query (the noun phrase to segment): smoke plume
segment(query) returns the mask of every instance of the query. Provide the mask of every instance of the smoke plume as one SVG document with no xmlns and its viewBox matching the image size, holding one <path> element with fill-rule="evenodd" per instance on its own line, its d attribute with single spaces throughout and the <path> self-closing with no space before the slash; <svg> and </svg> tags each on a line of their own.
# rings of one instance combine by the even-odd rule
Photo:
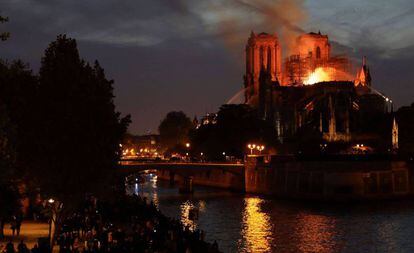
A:
<svg viewBox="0 0 414 253">
<path fill-rule="evenodd" d="M 244 44 L 251 29 L 258 33 L 263 32 L 276 33 L 281 41 L 284 53 L 288 53 L 292 51 L 296 42 L 296 37 L 305 31 L 300 27 L 307 19 L 307 12 L 304 4 L 304 0 L 232 0 L 231 4 L 223 4 L 223 2 L 217 2 L 212 6 L 210 10 L 215 12 L 216 17 L 220 20 L 216 27 L 218 36 L 223 39 L 226 45 L 233 49 L 239 42 Z"/>
</svg>

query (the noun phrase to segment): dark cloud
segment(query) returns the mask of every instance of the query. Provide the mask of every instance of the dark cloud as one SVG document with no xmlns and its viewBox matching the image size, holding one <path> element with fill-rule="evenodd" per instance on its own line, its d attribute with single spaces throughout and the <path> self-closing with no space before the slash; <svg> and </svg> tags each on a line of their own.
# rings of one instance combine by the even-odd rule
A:
<svg viewBox="0 0 414 253">
<path fill-rule="evenodd" d="M 349 0 L 345 1 L 317 0 L 221 0 L 121 0 L 2 0 L 0 4 L 0 15 L 10 16 L 10 22 L 0 28 L 11 32 L 12 38 L 0 45 L 0 56 L 11 59 L 19 58 L 30 63 L 34 70 L 38 69 L 43 51 L 58 34 L 65 33 L 78 40 L 81 55 L 90 61 L 98 59 L 105 68 L 108 76 L 115 80 L 116 104 L 123 113 L 131 113 L 134 121 L 131 127 L 131 132 L 142 133 L 148 130 L 155 131 L 161 118 L 170 110 L 183 110 L 192 116 L 214 111 L 241 89 L 244 66 L 243 47 L 251 30 L 274 32 L 284 39 L 285 51 L 290 40 L 303 30 L 320 30 L 330 36 L 334 50 L 337 54 L 347 54 L 359 64 L 361 57 L 367 54 L 374 77 L 374 85 L 391 97 L 400 105 L 414 102 L 414 95 L 412 67 L 414 63 L 414 34 L 412 30 L 414 9 L 413 3 L 408 0 L 383 1 L 371 1 Z"/>
</svg>

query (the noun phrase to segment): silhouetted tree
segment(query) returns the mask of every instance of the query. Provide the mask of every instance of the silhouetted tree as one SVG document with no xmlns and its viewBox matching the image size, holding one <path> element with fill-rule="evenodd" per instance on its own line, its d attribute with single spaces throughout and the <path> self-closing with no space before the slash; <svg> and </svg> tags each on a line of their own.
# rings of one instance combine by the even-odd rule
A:
<svg viewBox="0 0 414 253">
<path fill-rule="evenodd" d="M 26 134 L 28 130 L 28 118 L 33 114 L 28 112 L 29 104 L 29 93 L 33 97 L 36 79 L 24 64 L 19 61 L 14 62 L 10 64 L 0 60 L 0 166 L 1 170 L 0 183 L 0 237 L 2 234 L 4 223 L 12 214 L 17 212 L 20 207 L 20 195 L 18 189 L 18 185 L 20 184 L 20 180 L 24 174 L 22 163 L 25 157 L 23 154 L 26 140 Z"/>
<path fill-rule="evenodd" d="M 16 212 L 19 207 L 16 203 L 20 202 L 19 201 L 19 196 L 16 185 L 13 183 L 15 168 L 15 161 L 16 153 L 14 136 L 15 138 L 15 127 L 11 123 L 6 110 L 4 104 L 0 104 L 0 166 L 1 170 L 0 183 L 0 238 L 3 238 L 4 233 L 3 232 L 4 226 L 6 221 Z"/>
<path fill-rule="evenodd" d="M 223 157 L 222 153 L 224 152 L 228 155 L 232 155 L 241 159 L 247 150 L 246 146 L 249 142 L 266 145 L 268 150 L 276 141 L 276 133 L 271 123 L 263 120 L 259 119 L 257 111 L 246 105 L 242 104 L 240 105 L 222 105 L 218 113 L 216 124 L 202 125 L 199 129 L 195 130 L 192 135 L 192 142 L 194 147 L 194 151 L 198 153 L 202 152 L 211 159 L 222 159 Z"/>
<path fill-rule="evenodd" d="M 130 116 L 121 118 L 120 113 L 116 112 L 113 100 L 113 81 L 106 78 L 104 71 L 96 61 L 93 67 L 80 58 L 75 40 L 60 34 L 57 40 L 51 43 L 45 52 L 39 73 L 39 85 L 36 110 L 37 122 L 33 126 L 36 134 L 32 136 L 33 154 L 33 165 L 31 171 L 36 178 L 42 190 L 64 202 L 75 201 L 80 201 L 83 194 L 88 193 L 99 194 L 105 192 L 114 176 L 115 170 L 119 156 L 119 145 L 130 121 Z"/>
<path fill-rule="evenodd" d="M 3 229 L 6 221 L 18 210 L 19 206 L 19 196 L 16 185 L 13 182 L 13 175 L 15 167 L 15 159 L 16 155 L 15 148 L 15 143 L 13 139 L 15 136 L 14 130 L 15 130 L 14 126 L 11 123 L 6 110 L 4 104 L 0 104 L 0 168 L 1 168 L 0 185 L 0 238 L 4 237 Z"/>
<path fill-rule="evenodd" d="M 398 123 L 399 131 L 399 144 L 400 152 L 403 154 L 409 154 L 413 155 L 414 153 L 414 134 L 413 130 L 414 122 L 414 103 L 410 105 L 412 106 L 405 106 L 400 108 L 396 113 L 396 118 Z"/>
<path fill-rule="evenodd" d="M 163 146 L 167 148 L 171 151 L 182 149 L 185 143 L 189 141 L 189 132 L 194 127 L 189 117 L 187 117 L 185 113 L 181 111 L 172 111 L 167 114 L 160 124 L 158 129 L 160 134 L 161 142 Z"/>
<path fill-rule="evenodd" d="M 2 169 L 1 173 L 2 173 L 1 177 L 0 184 L 11 179 L 14 171 L 15 161 L 16 156 L 15 143 L 15 126 L 11 122 L 8 113 L 4 104 L 0 104 L 0 168 Z"/>
<path fill-rule="evenodd" d="M 30 136 L 33 134 L 32 127 L 36 120 L 35 116 L 33 112 L 36 95 L 37 81 L 37 77 L 33 75 L 31 70 L 24 64 L 20 61 L 16 61 L 11 63 L 1 62 L 0 60 L 0 100 L 3 106 L 3 114 L 8 120 L 7 134 L 9 141 L 9 145 L 13 146 L 15 153 L 15 157 L 13 166 L 17 168 L 15 171 L 19 173 L 19 177 L 24 176 L 25 170 L 30 163 L 27 159 L 31 156 L 32 150 L 32 144 Z"/>
<path fill-rule="evenodd" d="M 1 205 L 0 212 L 0 238 L 4 238 L 4 226 L 6 221 L 21 208 L 20 197 L 19 192 L 17 186 L 8 182 L 0 182 L 0 207 Z"/>
<path fill-rule="evenodd" d="M 4 41 L 6 40 L 10 37 L 10 33 L 8 32 L 0 32 L 0 40 Z M 7 22 L 9 21 L 8 17 L 6 17 L 0 16 L 0 24 L 3 23 Z"/>
</svg>

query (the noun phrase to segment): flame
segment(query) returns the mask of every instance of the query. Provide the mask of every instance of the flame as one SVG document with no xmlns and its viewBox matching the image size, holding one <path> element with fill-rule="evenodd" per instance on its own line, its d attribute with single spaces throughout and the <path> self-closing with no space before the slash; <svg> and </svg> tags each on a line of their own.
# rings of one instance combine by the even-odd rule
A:
<svg viewBox="0 0 414 253">
<path fill-rule="evenodd" d="M 335 76 L 332 74 L 335 73 L 335 69 L 331 67 L 319 67 L 315 69 L 315 71 L 309 74 L 308 79 L 304 81 L 304 85 L 311 85 L 316 83 L 328 81 L 332 81 L 334 79 L 331 77 Z"/>
</svg>

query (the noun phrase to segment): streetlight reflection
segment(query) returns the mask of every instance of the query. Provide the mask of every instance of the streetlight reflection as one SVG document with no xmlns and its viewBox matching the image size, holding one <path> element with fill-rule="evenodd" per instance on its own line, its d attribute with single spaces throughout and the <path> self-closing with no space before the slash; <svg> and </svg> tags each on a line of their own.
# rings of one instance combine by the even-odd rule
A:
<svg viewBox="0 0 414 253">
<path fill-rule="evenodd" d="M 181 205 L 181 215 L 180 219 L 182 224 L 186 227 L 188 227 L 190 231 L 194 231 L 197 227 L 197 224 L 195 220 L 190 217 L 191 211 L 195 209 L 195 208 L 194 204 L 190 201 L 188 200 Z"/>
<path fill-rule="evenodd" d="M 243 224 L 242 235 L 246 241 L 248 252 L 270 252 L 271 246 L 269 239 L 272 235 L 272 227 L 269 215 L 261 210 L 261 206 L 264 202 L 264 200 L 259 198 L 245 198 L 245 206 L 243 214 Z"/>
</svg>

